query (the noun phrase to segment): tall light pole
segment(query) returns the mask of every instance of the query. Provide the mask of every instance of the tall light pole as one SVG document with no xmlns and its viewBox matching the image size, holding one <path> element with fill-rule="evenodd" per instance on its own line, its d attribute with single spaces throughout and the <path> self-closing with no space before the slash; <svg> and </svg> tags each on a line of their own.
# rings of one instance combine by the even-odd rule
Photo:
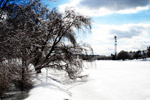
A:
<svg viewBox="0 0 150 100">
<path fill-rule="evenodd" d="M 115 55 L 115 59 L 117 59 L 117 36 L 114 36 L 115 42 L 115 49 L 114 53 Z"/>
</svg>

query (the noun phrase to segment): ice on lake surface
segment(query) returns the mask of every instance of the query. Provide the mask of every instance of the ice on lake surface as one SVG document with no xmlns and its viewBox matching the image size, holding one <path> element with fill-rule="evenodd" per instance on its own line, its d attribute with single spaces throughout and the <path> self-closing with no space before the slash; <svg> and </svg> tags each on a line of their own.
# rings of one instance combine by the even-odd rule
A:
<svg viewBox="0 0 150 100">
<path fill-rule="evenodd" d="M 140 61 L 96 61 L 96 67 L 89 67 L 89 70 L 87 70 L 87 73 L 89 73 L 89 80 L 85 83 L 79 85 L 73 86 L 75 87 L 70 88 L 71 93 L 72 91 L 73 100 L 150 100 L 150 62 Z M 91 66 L 90 64 L 86 64 L 87 66 Z"/>
</svg>

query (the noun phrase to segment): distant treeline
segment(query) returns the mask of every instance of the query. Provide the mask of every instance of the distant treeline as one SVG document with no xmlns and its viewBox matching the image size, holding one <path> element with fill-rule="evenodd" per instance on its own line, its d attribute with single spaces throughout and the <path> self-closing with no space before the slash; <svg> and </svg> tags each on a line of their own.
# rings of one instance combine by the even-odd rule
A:
<svg viewBox="0 0 150 100">
<path fill-rule="evenodd" d="M 82 54 L 78 55 L 75 55 L 76 58 L 79 58 L 85 60 L 124 60 L 129 59 L 127 60 L 138 59 L 144 59 L 148 57 L 150 57 L 150 46 L 146 48 L 148 49 L 147 50 L 143 50 L 133 51 L 127 52 L 129 51 L 123 51 L 125 50 L 120 51 L 117 55 L 111 54 L 110 56 L 100 55 L 86 55 Z"/>
</svg>

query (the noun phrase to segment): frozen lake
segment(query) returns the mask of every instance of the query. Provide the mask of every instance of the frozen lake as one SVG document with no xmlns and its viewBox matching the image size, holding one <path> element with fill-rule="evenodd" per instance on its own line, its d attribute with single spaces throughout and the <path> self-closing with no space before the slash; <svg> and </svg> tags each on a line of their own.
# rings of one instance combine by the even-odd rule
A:
<svg viewBox="0 0 150 100">
<path fill-rule="evenodd" d="M 95 66 L 93 67 L 89 67 L 89 69 L 85 72 L 89 74 L 89 79 L 87 82 L 83 82 L 75 84 L 73 85 L 75 86 L 70 86 L 69 91 L 73 92 L 72 93 L 72 100 L 150 100 L 150 61 L 96 61 L 96 67 L 94 63 L 93 65 L 87 63 L 86 66 Z"/>
<path fill-rule="evenodd" d="M 29 97 L 24 100 L 150 100 L 150 61 L 97 61 L 94 63 L 85 63 L 85 67 L 88 68 L 83 72 L 89 75 L 88 79 L 86 80 L 69 81 L 67 78 L 62 76 L 65 75 L 60 72 L 54 71 L 53 72 L 50 68 L 49 70 L 49 77 L 47 81 L 46 80 L 46 71 L 47 70 L 43 69 L 41 74 L 35 79 L 36 81 L 35 87 L 29 92 Z M 54 78 L 60 81 L 53 80 L 53 78 Z M 65 84 L 61 82 L 61 81 L 66 82 Z M 65 81 L 62 80 L 64 79 Z"/>
</svg>

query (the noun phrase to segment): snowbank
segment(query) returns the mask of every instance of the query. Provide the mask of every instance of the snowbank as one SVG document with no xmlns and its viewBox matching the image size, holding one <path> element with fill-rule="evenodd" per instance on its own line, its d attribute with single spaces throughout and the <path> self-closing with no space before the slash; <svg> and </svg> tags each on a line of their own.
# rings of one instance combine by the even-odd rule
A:
<svg viewBox="0 0 150 100">
<path fill-rule="evenodd" d="M 37 77 L 36 75 L 34 80 L 35 82 L 36 83 L 34 88 L 29 92 L 29 97 L 24 100 L 68 100 L 66 99 L 70 100 L 71 94 L 62 83 L 58 80 L 57 81 L 57 78 L 61 78 L 63 77 L 63 73 L 61 73 L 59 72 L 60 75 L 56 74 L 58 73 L 51 70 L 49 70 L 43 69 L 41 75 L 40 73 Z M 51 77 L 53 74 L 53 78 Z M 55 77 L 56 79 L 54 79 Z M 58 76 L 60 77 L 57 77 Z"/>
<path fill-rule="evenodd" d="M 25 99 L 26 100 L 62 100 L 70 98 L 68 94 L 64 92 L 66 91 L 53 84 L 47 83 L 43 83 L 37 86 L 33 89 L 31 90 L 29 96 L 30 94 L 29 98 Z"/>
</svg>

